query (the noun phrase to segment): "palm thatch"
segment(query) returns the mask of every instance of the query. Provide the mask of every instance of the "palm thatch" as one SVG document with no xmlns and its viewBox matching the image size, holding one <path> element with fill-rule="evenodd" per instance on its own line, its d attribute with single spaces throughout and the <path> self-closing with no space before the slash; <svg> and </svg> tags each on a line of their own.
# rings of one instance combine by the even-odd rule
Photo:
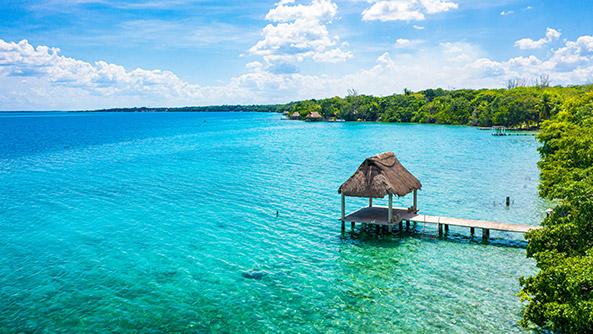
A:
<svg viewBox="0 0 593 334">
<path fill-rule="evenodd" d="M 403 196 L 415 190 L 421 189 L 422 185 L 399 161 L 395 156 L 393 152 L 385 152 L 366 159 L 360 166 L 356 172 L 338 189 L 338 193 L 342 193 L 347 196 L 355 197 L 376 198 L 382 198 L 390 194 L 399 196 Z"/>
<path fill-rule="evenodd" d="M 310 113 L 305 117 L 308 119 L 320 119 L 323 117 L 316 111 L 314 111 Z"/>
</svg>

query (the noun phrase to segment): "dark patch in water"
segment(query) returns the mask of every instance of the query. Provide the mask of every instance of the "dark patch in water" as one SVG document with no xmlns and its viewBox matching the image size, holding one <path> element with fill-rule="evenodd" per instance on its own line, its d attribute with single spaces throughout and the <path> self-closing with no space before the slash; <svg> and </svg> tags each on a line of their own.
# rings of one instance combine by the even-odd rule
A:
<svg viewBox="0 0 593 334">
<path fill-rule="evenodd" d="M 241 274 L 241 276 L 245 278 L 252 279 L 260 280 L 264 277 L 267 276 L 267 273 L 263 271 L 243 271 Z"/>
<path fill-rule="evenodd" d="M 177 271 L 173 270 L 171 271 L 163 272 L 159 275 L 166 277 L 169 277 L 174 275 L 177 274 Z"/>
</svg>

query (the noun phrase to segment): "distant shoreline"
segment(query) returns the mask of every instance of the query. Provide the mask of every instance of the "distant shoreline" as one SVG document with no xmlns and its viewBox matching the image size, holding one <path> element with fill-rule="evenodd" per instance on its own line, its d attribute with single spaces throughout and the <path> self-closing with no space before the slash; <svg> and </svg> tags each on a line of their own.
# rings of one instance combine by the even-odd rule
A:
<svg viewBox="0 0 593 334">
<path fill-rule="evenodd" d="M 150 108 L 146 107 L 118 108 L 90 110 L 79 110 L 61 111 L 55 110 L 33 111 L 0 111 L 0 113 L 39 113 L 48 112 L 71 113 L 108 113 L 112 112 L 123 113 L 144 113 L 167 112 L 244 112 L 275 113 L 285 117 L 281 119 L 291 121 L 298 120 L 308 122 L 326 122 L 330 123 L 339 122 L 366 123 L 390 123 L 413 124 L 429 124 L 452 125 L 460 125 L 459 124 L 433 123 L 407 122 L 386 122 L 379 120 L 372 121 L 370 120 L 351 120 L 347 121 L 343 119 L 292 119 L 282 112 L 283 105 L 264 105 L 260 106 L 254 105 L 235 105 L 231 106 L 225 105 L 220 106 L 190 107 L 166 107 Z M 506 131 L 534 132 L 538 132 L 539 128 L 534 125 L 529 127 L 508 127 Z M 485 127 L 467 124 L 461 124 L 461 125 L 472 127 L 482 130 L 491 130 L 491 127 Z"/>
<path fill-rule="evenodd" d="M 308 122 L 326 122 L 330 123 L 339 122 L 366 123 L 389 123 L 412 124 L 429 124 L 452 125 L 460 125 L 473 127 L 482 130 L 491 130 L 491 127 L 486 127 L 467 124 L 426 123 L 414 122 L 386 122 L 379 120 L 372 121 L 370 120 L 351 120 L 347 121 L 343 119 L 292 119 L 280 109 L 284 105 L 265 105 L 259 106 L 245 105 L 240 105 L 228 106 L 224 105 L 222 106 L 190 107 L 179 107 L 167 108 L 163 107 L 155 108 L 142 107 L 101 109 L 93 110 L 82 110 L 60 111 L 55 110 L 33 111 L 0 111 L 0 114 L 5 113 L 42 113 L 46 112 L 73 113 L 108 113 L 112 112 L 123 113 L 142 113 L 165 112 L 252 112 L 275 113 L 285 117 L 281 119 L 291 121 L 298 120 Z M 529 132 L 539 132 L 538 126 L 530 126 L 528 127 L 507 127 L 506 131 Z"/>
<path fill-rule="evenodd" d="M 117 108 L 90 110 L 84 110 L 68 111 L 71 112 L 276 112 L 274 113 L 282 112 L 278 109 L 284 105 L 218 105 L 214 106 L 177 107 L 157 107 L 153 108 L 147 107 Z"/>
</svg>

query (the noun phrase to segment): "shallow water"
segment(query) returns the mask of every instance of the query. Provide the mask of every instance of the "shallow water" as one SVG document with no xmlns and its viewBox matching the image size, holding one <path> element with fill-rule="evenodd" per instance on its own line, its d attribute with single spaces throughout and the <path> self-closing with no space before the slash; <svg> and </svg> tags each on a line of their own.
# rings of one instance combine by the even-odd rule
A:
<svg viewBox="0 0 593 334">
<path fill-rule="evenodd" d="M 392 237 L 339 232 L 340 197 L 336 191 L 366 157 L 389 150 L 424 184 L 418 196 L 421 213 L 537 225 L 547 205 L 538 197 L 537 142 L 532 136 L 493 137 L 489 132 L 467 127 L 406 124 L 314 123 L 281 120 L 278 114 L 244 113 L 0 113 L 0 314 L 0 332 L 192 332 L 397 333 L 428 332 L 432 333 L 525 332 L 516 326 L 520 313 L 518 276 L 535 273 L 534 262 L 525 258 L 525 243 L 521 234 L 492 232 L 488 244 L 471 238 L 466 228 L 452 228 L 446 239 L 434 240 L 421 237 L 422 226 Z M 366 200 L 347 198 L 348 212 L 366 204 Z M 396 205 L 411 206 L 410 196 L 395 201 Z M 505 196 L 511 196 L 511 207 L 504 206 Z"/>
</svg>

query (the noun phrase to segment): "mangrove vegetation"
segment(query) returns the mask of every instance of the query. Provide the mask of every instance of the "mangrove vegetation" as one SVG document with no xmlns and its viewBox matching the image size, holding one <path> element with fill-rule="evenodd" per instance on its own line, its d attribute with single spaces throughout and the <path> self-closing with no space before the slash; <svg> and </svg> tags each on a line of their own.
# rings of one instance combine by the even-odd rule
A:
<svg viewBox="0 0 593 334">
<path fill-rule="evenodd" d="M 573 97 L 582 95 L 592 90 L 593 85 L 561 87 L 548 87 L 544 85 L 529 87 L 513 84 L 506 89 L 464 89 L 456 90 L 428 89 L 416 92 L 405 89 L 404 93 L 381 97 L 358 94 L 355 90 L 350 90 L 345 98 L 336 97 L 319 100 L 307 100 L 279 106 L 279 110 L 287 112 L 292 118 L 305 119 L 308 114 L 318 112 L 326 120 L 365 121 L 430 123 L 479 126 L 484 127 L 499 125 L 510 127 L 537 127 L 543 120 L 547 120 L 558 112 L 565 101 Z"/>
<path fill-rule="evenodd" d="M 314 99 L 292 102 L 285 104 L 253 105 L 225 105 L 174 107 L 149 107 L 119 108 L 91 110 L 101 112 L 270 112 L 283 113 L 292 119 L 311 120 L 307 116 L 318 113 L 321 120 L 331 121 L 336 120 L 354 121 L 447 124 L 487 127 L 498 125 L 514 128 L 537 128 L 543 120 L 547 120 L 558 113 L 565 102 L 574 97 L 580 96 L 593 90 L 593 85 L 578 85 L 565 87 L 559 86 L 551 87 L 547 85 L 548 81 L 543 80 L 530 87 L 524 86 L 526 82 L 517 79 L 508 81 L 507 89 L 462 89 L 456 90 L 428 89 L 415 92 L 405 89 L 403 93 L 380 97 L 359 94 L 352 88 L 344 98 L 335 97 L 318 100 Z"/>
<path fill-rule="evenodd" d="M 527 236 L 528 240 L 527 255 L 535 260 L 540 271 L 534 276 L 520 279 L 522 289 L 520 295 L 526 304 L 521 325 L 526 328 L 535 326 L 558 333 L 593 333 L 593 91 L 568 98 L 560 105 L 555 107 L 557 111 L 550 119 L 541 123 L 541 131 L 537 138 L 543 144 L 539 149 L 541 157 L 539 164 L 541 180 L 539 191 L 542 197 L 558 202 L 552 212 L 541 224 L 543 228 L 529 232 Z"/>
</svg>

